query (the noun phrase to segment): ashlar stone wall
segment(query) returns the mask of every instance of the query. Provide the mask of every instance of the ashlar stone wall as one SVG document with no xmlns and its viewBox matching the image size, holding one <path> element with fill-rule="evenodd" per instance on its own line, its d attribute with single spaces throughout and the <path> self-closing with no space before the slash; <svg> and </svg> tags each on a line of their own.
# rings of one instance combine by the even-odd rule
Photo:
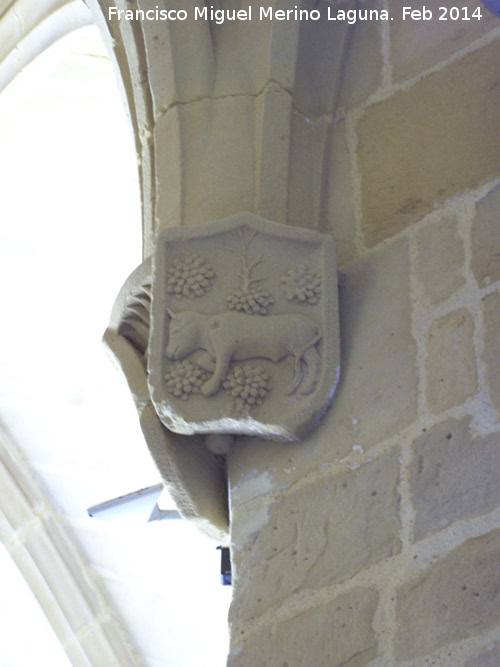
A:
<svg viewBox="0 0 500 667">
<path fill-rule="evenodd" d="M 334 233 L 339 251 L 342 354 L 342 376 L 333 405 L 316 430 L 297 444 L 275 444 L 255 438 L 240 438 L 228 456 L 234 574 L 234 599 L 230 615 L 232 641 L 230 667 L 412 666 L 490 667 L 500 662 L 500 20 L 484 12 L 481 22 L 402 22 L 399 0 L 381 1 L 396 17 L 390 24 L 371 22 L 356 28 L 356 48 L 350 50 L 336 111 L 306 127 L 302 150 L 313 150 L 314 132 L 322 125 L 323 182 L 317 187 L 317 227 Z M 424 2 L 437 15 L 441 1 Z M 459 3 L 473 10 L 478 2 Z M 294 210 L 308 209 L 303 199 Z"/>
</svg>

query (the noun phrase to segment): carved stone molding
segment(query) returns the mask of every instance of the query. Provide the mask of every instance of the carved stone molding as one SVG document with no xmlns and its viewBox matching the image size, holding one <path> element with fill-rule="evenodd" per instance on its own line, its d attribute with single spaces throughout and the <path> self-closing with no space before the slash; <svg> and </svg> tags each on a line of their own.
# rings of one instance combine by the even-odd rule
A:
<svg viewBox="0 0 500 667">
<path fill-rule="evenodd" d="M 102 664 L 136 667 L 139 663 L 124 639 L 123 631 L 108 610 L 107 603 L 93 581 L 70 540 L 51 511 L 48 503 L 32 479 L 14 445 L 0 426 L 0 538 L 41 607 L 72 664 L 76 666 L 94 664 L 94 656 L 99 654 Z"/>
<path fill-rule="evenodd" d="M 74 30 L 92 23 L 92 17 L 89 11 L 81 1 L 69 0 L 45 0 L 41 2 L 37 0 L 13 0 L 0 3 L 0 92 L 25 67 L 40 54 L 62 37 Z"/>
</svg>

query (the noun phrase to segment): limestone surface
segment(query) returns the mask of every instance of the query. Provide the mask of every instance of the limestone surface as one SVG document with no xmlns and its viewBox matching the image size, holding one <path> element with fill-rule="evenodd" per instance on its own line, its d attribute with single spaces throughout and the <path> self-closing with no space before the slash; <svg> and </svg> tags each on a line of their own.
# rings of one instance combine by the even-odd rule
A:
<svg viewBox="0 0 500 667">
<path fill-rule="evenodd" d="M 336 457 L 343 458 L 356 444 L 366 448 L 392 435 L 412 422 L 416 414 L 416 348 L 411 329 L 411 305 L 409 297 L 408 248 L 406 241 L 399 241 L 364 259 L 352 262 L 346 267 L 340 290 L 341 348 L 344 354 L 341 358 L 342 372 L 336 399 L 317 434 Z M 327 432 L 334 433 L 333 444 Z M 311 439 L 315 441 L 314 432 Z"/>
<path fill-rule="evenodd" d="M 432 12 L 433 19 L 418 21 L 403 19 L 401 0 L 389 0 L 390 12 L 394 19 L 391 23 L 390 55 L 396 82 L 403 81 L 422 72 L 454 54 L 488 31 L 497 26 L 497 20 L 477 0 L 463 0 L 455 5 L 460 8 L 459 20 L 450 20 L 450 13 L 438 9 L 446 5 L 442 0 L 426 0 L 425 7 Z M 473 18 L 472 13 L 479 8 L 481 12 L 481 19 Z M 422 9 L 422 4 L 418 3 L 415 8 Z"/>
<path fill-rule="evenodd" d="M 429 654 L 438 647 L 476 635 L 487 629 L 495 626 L 500 620 L 500 569 L 498 565 L 500 557 L 500 530 L 496 530 L 481 537 L 469 540 L 455 549 L 444 558 L 424 571 L 419 577 L 402 587 L 398 594 L 396 611 L 399 622 L 396 644 L 396 657 L 400 660 L 408 660 Z"/>
<path fill-rule="evenodd" d="M 500 279 L 500 226 L 498 222 L 500 215 L 500 188 L 497 187 L 476 204 L 476 213 L 472 228 L 471 237 L 472 260 L 471 265 L 474 275 L 480 287 L 484 287 Z"/>
<path fill-rule="evenodd" d="M 392 235 L 425 215 L 438 203 L 465 189 L 474 187 L 497 174 L 500 151 L 497 110 L 500 103 L 499 69 L 500 61 L 498 40 L 485 47 L 477 50 L 441 70 L 422 79 L 409 89 L 398 93 L 386 100 L 369 108 L 358 124 L 358 157 L 362 180 L 362 203 L 363 227 L 368 245 L 372 245 Z"/>
<path fill-rule="evenodd" d="M 325 230 L 329 230 L 335 237 L 338 261 L 339 267 L 353 257 L 354 251 L 355 218 L 353 189 L 350 172 L 350 159 L 347 134 L 345 124 L 339 123 L 330 133 L 327 150 L 328 160 L 328 188 L 325 194 L 327 214 L 327 220 L 325 224 Z"/>
<path fill-rule="evenodd" d="M 435 321 L 430 327 L 427 340 L 428 353 L 427 364 L 427 401 L 431 413 L 438 414 L 454 405 L 460 404 L 468 397 L 475 393 L 477 386 L 477 378 L 475 356 L 473 344 L 474 323 L 470 312 L 465 309 L 458 309 Z"/>
<path fill-rule="evenodd" d="M 465 667 L 497 667 L 500 663 L 500 643 L 498 641 L 487 647 L 481 654 L 474 658 L 469 659 L 465 664 Z"/>
<path fill-rule="evenodd" d="M 300 31 L 295 77 L 294 105 L 301 113 L 310 119 L 332 113 L 335 108 L 342 77 L 346 51 L 354 29 L 345 22 L 329 21 L 327 17 L 328 2 L 321 0 L 317 5 L 320 9 L 321 17 L 317 22 L 303 22 Z M 354 6 L 353 0 L 348 0 L 348 6 Z"/>
<path fill-rule="evenodd" d="M 465 257 L 463 242 L 458 236 L 456 230 L 457 222 L 456 218 L 441 220 L 434 224 L 429 225 L 420 230 L 417 236 L 418 253 L 417 266 L 417 274 L 425 289 L 426 295 L 432 305 L 447 299 L 465 282 L 462 271 Z"/>
<path fill-rule="evenodd" d="M 362 667 L 375 658 L 377 653 L 377 641 L 372 628 L 372 621 L 378 598 L 376 591 L 368 588 L 355 589 L 327 604 L 307 610 L 288 620 L 279 623 L 275 630 L 263 630 L 233 650 L 229 657 L 228 667 L 246 667 L 253 665 L 272 667 L 306 667 L 331 667 L 335 666 Z M 279 662 L 275 659 L 279 654 Z"/>
<path fill-rule="evenodd" d="M 339 106 L 342 111 L 362 104 L 371 94 L 375 92 L 382 82 L 383 59 L 381 49 L 380 25 L 376 20 L 358 21 L 349 27 L 351 31 L 339 93 Z M 381 9 L 382 3 L 378 0 L 368 8 Z M 356 3 L 347 3 L 340 8 L 347 9 L 346 5 L 350 4 L 352 8 L 356 8 Z"/>
<path fill-rule="evenodd" d="M 493 510 L 500 502 L 500 486 L 498 482 L 498 471 L 500 464 L 500 433 L 495 433 L 483 438 L 473 436 L 470 431 L 470 417 L 462 420 L 449 419 L 436 426 L 419 438 L 413 445 L 413 458 L 410 470 L 410 483 L 416 515 L 414 533 L 417 540 L 448 525 L 457 520 L 475 517 Z"/>
<path fill-rule="evenodd" d="M 500 292 L 495 292 L 483 298 L 483 311 L 485 328 L 484 351 L 484 358 L 486 366 L 486 373 L 490 397 L 495 407 L 500 411 L 500 307 Z"/>
<path fill-rule="evenodd" d="M 324 186 L 322 165 L 326 153 L 330 128 L 330 120 L 323 118 L 310 120 L 307 116 L 294 112 L 291 121 L 290 153 L 293 157 L 289 175 L 289 206 L 288 219 L 291 225 L 304 226 L 305 219 L 314 227 L 320 223 L 321 217 L 321 205 L 322 191 Z M 304 164 L 312 164 L 311 168 L 304 170 Z"/>
<path fill-rule="evenodd" d="M 328 10 L 330 3 L 322 0 L 314 5 L 321 11 L 321 19 L 316 22 L 305 22 L 301 25 L 295 78 L 294 105 L 299 111 L 310 119 L 334 112 L 337 104 L 344 108 L 349 108 L 361 102 L 376 90 L 381 81 L 382 61 L 380 50 L 380 36 L 377 21 L 361 21 L 349 24 L 345 21 L 328 20 Z M 356 8 L 357 4 L 354 0 L 349 0 L 342 5 L 343 10 L 348 11 Z"/>
<path fill-rule="evenodd" d="M 219 219 L 242 210 L 252 210 L 254 198 L 256 158 L 253 138 L 255 133 L 255 98 L 243 96 L 236 96 L 217 100 L 200 100 L 187 105 L 175 106 L 165 113 L 155 127 L 155 139 L 158 146 L 158 168 L 169 177 L 158 196 L 157 215 L 162 219 L 173 220 L 178 224 L 187 219 L 191 225 Z M 177 207 L 172 211 L 171 196 Z M 182 151 L 182 164 L 178 163 Z M 238 169 L 233 168 L 238 163 Z"/>
<path fill-rule="evenodd" d="M 399 477 L 397 451 L 354 471 L 311 484 L 296 492 L 286 496 L 269 510 L 268 520 L 253 543 L 247 544 L 243 551 L 234 550 L 234 559 L 240 593 L 230 613 L 241 619 L 260 615 L 268 608 L 281 602 L 293 593 L 309 588 L 318 588 L 344 580 L 361 570 L 398 552 L 400 548 L 397 486 Z M 235 511 L 233 521 L 239 522 L 239 513 Z M 250 584 L 241 591 L 248 576 Z M 256 580 L 260 582 L 258 589 L 251 584 Z"/>
</svg>

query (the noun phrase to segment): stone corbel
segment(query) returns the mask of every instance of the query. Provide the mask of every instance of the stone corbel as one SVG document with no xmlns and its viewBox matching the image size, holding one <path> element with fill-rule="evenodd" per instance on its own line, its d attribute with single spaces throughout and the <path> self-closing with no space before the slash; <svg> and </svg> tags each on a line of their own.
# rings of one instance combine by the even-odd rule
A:
<svg viewBox="0 0 500 667">
<path fill-rule="evenodd" d="M 228 528 L 224 457 L 235 435 L 252 435 L 280 441 L 298 440 L 317 423 L 333 398 L 339 375 L 339 349 L 336 262 L 332 236 L 270 222 L 247 212 L 197 227 L 165 229 L 160 233 L 153 261 L 144 262 L 128 279 L 117 298 L 104 342 L 126 378 L 135 403 L 148 447 L 182 515 L 195 522 L 202 531 L 224 542 Z"/>
</svg>

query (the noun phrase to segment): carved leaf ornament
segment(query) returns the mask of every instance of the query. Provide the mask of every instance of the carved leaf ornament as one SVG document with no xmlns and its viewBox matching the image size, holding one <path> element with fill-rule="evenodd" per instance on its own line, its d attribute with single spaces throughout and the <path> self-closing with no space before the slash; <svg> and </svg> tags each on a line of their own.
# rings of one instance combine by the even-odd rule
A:
<svg viewBox="0 0 500 667">
<path fill-rule="evenodd" d="M 248 213 L 242 213 L 224 220 L 195 227 L 167 229 L 161 232 L 153 262 L 152 304 L 148 372 L 150 393 L 158 416 L 167 428 L 181 434 L 206 433 L 246 434 L 284 440 L 296 440 L 319 419 L 332 399 L 339 376 L 339 344 L 336 265 L 333 239 L 329 236 L 264 220 Z"/>
</svg>

